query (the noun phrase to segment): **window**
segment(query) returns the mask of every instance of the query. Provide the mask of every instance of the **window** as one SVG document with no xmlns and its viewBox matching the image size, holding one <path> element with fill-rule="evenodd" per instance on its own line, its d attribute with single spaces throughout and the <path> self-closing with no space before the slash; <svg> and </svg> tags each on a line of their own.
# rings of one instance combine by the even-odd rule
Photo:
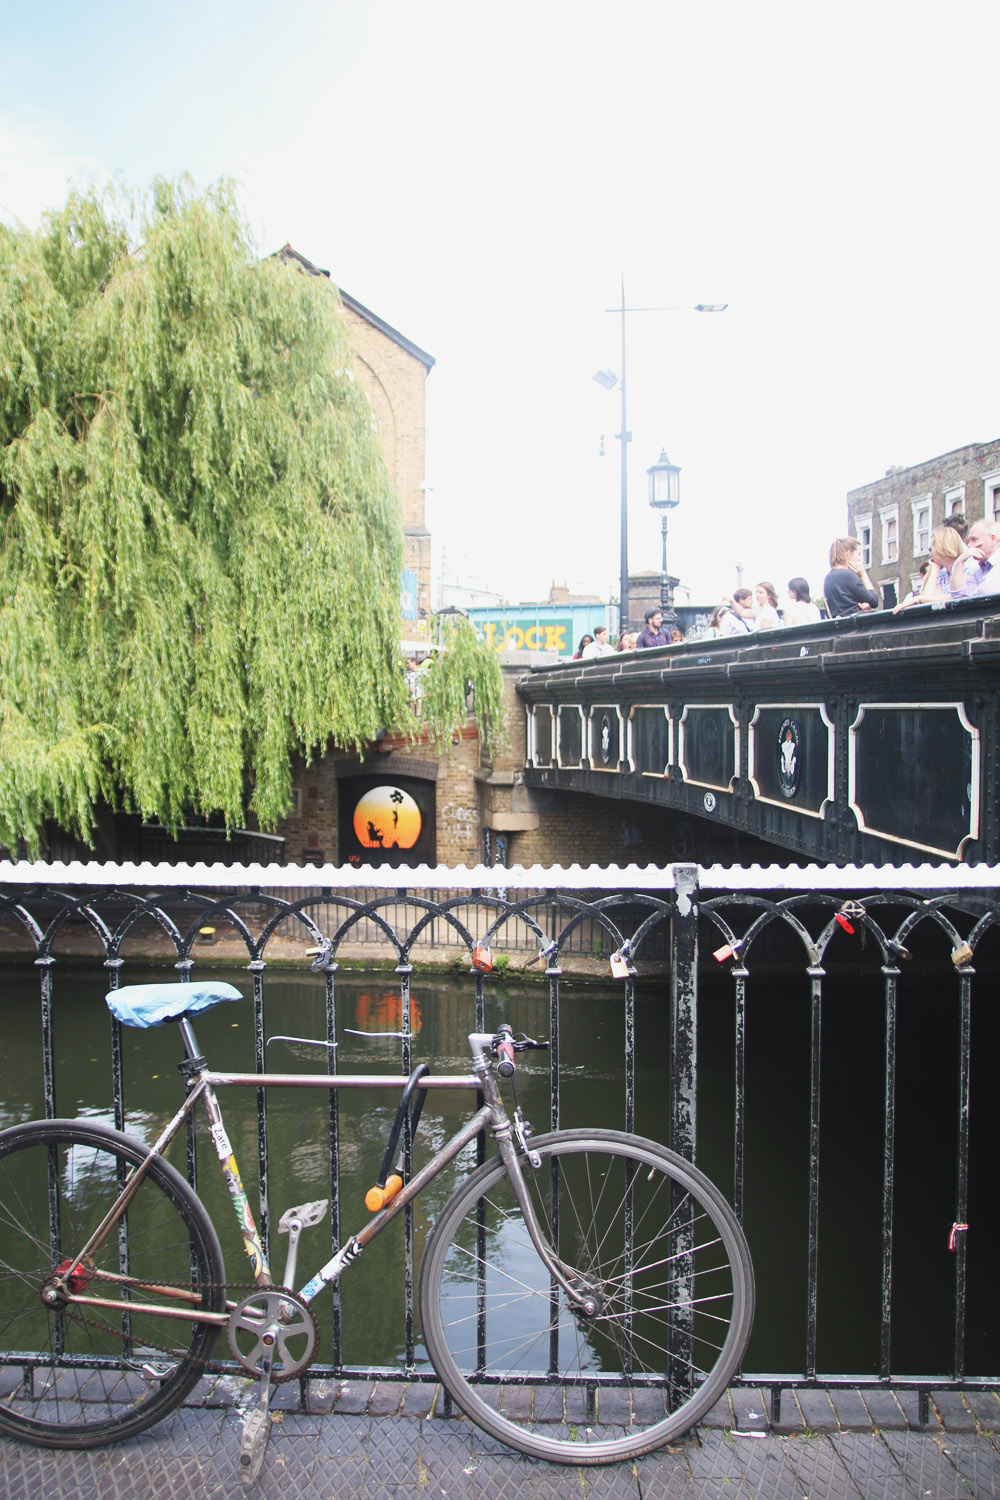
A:
<svg viewBox="0 0 1000 1500">
<path fill-rule="evenodd" d="M 965 483 L 949 488 L 945 492 L 944 516 L 949 517 L 957 512 L 964 513 L 965 509 Z"/>
<path fill-rule="evenodd" d="M 930 549 L 931 529 L 932 495 L 928 494 L 912 500 L 913 552 L 914 557 L 928 554 Z"/>
<path fill-rule="evenodd" d="M 872 565 L 872 517 L 870 516 L 856 517 L 854 533 L 861 544 L 863 562 L 866 569 L 870 569 Z"/>
<path fill-rule="evenodd" d="M 899 555 L 899 532 L 898 507 L 894 506 L 890 509 L 880 511 L 882 549 L 881 556 L 881 561 L 883 565 L 897 562 Z"/>
<path fill-rule="evenodd" d="M 984 518 L 992 521 L 1000 519 L 1000 470 L 994 470 L 983 474 L 984 492 Z"/>
</svg>

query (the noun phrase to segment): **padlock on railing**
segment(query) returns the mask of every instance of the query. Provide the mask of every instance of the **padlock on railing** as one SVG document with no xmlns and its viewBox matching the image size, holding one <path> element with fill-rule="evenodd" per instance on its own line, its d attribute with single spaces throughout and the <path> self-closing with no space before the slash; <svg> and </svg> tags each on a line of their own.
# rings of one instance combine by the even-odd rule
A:
<svg viewBox="0 0 1000 1500">
<path fill-rule="evenodd" d="M 610 956 L 610 966 L 612 977 L 619 979 L 627 978 L 629 974 L 629 965 L 626 957 L 622 951 L 615 951 Z"/>
<path fill-rule="evenodd" d="M 851 924 L 865 916 L 865 908 L 861 903 L 849 900 L 844 902 L 840 909 L 835 915 L 835 920 L 844 931 L 850 935 L 854 935 L 856 928 Z"/>
<path fill-rule="evenodd" d="M 739 950 L 742 945 L 739 941 L 731 945 L 727 943 L 713 952 L 713 957 L 717 962 L 721 963 L 731 958 L 736 960 L 739 956 Z"/>
<path fill-rule="evenodd" d="M 494 958 L 491 950 L 487 944 L 476 944 L 472 951 L 472 964 L 475 969 L 484 973 L 490 972 L 494 966 Z"/>
</svg>

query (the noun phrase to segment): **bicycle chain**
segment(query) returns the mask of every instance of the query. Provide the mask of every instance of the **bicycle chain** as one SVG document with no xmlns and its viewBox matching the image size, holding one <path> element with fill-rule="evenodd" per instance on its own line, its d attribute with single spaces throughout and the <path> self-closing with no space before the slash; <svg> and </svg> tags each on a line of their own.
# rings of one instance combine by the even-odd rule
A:
<svg viewBox="0 0 1000 1500">
<path fill-rule="evenodd" d="M 181 1361 L 198 1367 L 209 1373 L 233 1374 L 231 1367 L 217 1360 L 200 1358 L 190 1353 L 179 1354 L 177 1349 L 155 1343 L 143 1338 L 143 1347 L 169 1356 L 175 1362 Z M 256 1293 L 290 1291 L 282 1287 L 261 1287 L 256 1284 L 204 1283 L 201 1290 L 208 1292 L 223 1291 L 229 1301 L 231 1293 L 243 1293 L 234 1300 L 238 1303 Z M 58 1309 L 65 1316 L 70 1316 L 81 1325 L 99 1330 L 103 1333 L 114 1332 L 106 1323 L 85 1315 L 77 1310 L 78 1304 L 69 1303 Z M 122 1278 L 115 1276 L 114 1287 L 149 1288 L 150 1282 L 136 1278 Z M 298 1377 L 302 1371 L 284 1374 L 272 1369 L 271 1384 L 279 1384 Z M 158 1278 L 155 1286 L 191 1292 L 191 1286 L 186 1283 L 172 1283 Z M 244 1373 L 250 1378 L 260 1379 L 259 1372 L 248 1372 L 244 1365 Z M 318 1329 L 315 1318 L 310 1309 L 305 1307 L 316 1329 L 318 1345 Z M 216 1325 L 219 1334 L 225 1333 L 225 1325 Z M 94 1273 L 97 1280 L 102 1279 L 99 1273 Z"/>
</svg>

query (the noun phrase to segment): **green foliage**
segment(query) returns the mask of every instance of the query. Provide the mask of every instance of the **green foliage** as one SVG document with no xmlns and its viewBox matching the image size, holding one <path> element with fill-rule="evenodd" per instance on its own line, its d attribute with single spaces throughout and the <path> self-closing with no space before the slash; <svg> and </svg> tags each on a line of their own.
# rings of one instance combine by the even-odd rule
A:
<svg viewBox="0 0 1000 1500">
<path fill-rule="evenodd" d="M 503 676 L 496 653 L 477 637 L 471 622 L 462 612 L 447 610 L 434 616 L 432 622 L 433 642 L 437 648 L 428 667 L 423 672 L 422 726 L 439 745 L 443 745 L 455 730 L 463 725 L 470 708 L 475 712 L 486 753 L 501 747 L 505 737 Z"/>
<path fill-rule="evenodd" d="M 227 183 L 198 195 L 189 183 L 158 182 L 147 200 L 77 192 L 35 232 L 0 225 L 0 841 L 37 851 L 46 819 L 89 839 L 99 798 L 175 827 L 183 814 L 222 812 L 231 824 L 254 812 L 262 828 L 273 828 L 290 806 L 292 757 L 313 758 L 331 743 L 355 749 L 408 717 L 398 650 L 402 532 L 399 508 L 383 466 L 367 401 L 349 375 L 351 347 L 330 286 L 274 259 L 260 261 Z M 442 734 L 465 716 L 457 684 L 471 679 L 488 724 L 500 724 L 500 673 L 469 647 L 467 625 L 447 629 L 449 650 L 430 675 L 423 722 Z"/>
</svg>

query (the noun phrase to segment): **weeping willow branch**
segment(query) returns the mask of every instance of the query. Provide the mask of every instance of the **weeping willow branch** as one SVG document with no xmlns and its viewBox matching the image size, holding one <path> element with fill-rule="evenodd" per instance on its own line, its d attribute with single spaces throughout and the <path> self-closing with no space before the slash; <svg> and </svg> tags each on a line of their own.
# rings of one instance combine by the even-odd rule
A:
<svg viewBox="0 0 1000 1500">
<path fill-rule="evenodd" d="M 274 259 L 260 260 L 227 183 L 200 194 L 187 182 L 157 182 L 146 198 L 76 192 L 34 232 L 0 224 L 0 842 L 38 851 L 47 820 L 89 840 L 99 799 L 175 828 L 184 815 L 221 812 L 233 824 L 251 812 L 269 829 L 290 809 L 292 760 L 322 755 L 330 745 L 359 748 L 408 716 L 398 653 L 402 531 L 399 507 L 384 469 L 365 397 L 347 376 L 352 354 L 332 289 Z M 464 717 L 466 684 L 471 682 L 485 734 L 497 733 L 502 719 L 498 668 L 477 646 L 467 623 L 443 626 L 445 650 L 429 675 L 423 723 L 441 738 Z"/>
<path fill-rule="evenodd" d="M 506 740 L 502 673 L 496 652 L 478 638 L 468 618 L 459 612 L 445 611 L 433 616 L 432 639 L 437 649 L 428 668 L 422 674 L 422 726 L 438 746 L 450 741 L 452 733 L 463 725 L 470 710 L 476 714 L 486 753 L 496 752 Z"/>
</svg>

